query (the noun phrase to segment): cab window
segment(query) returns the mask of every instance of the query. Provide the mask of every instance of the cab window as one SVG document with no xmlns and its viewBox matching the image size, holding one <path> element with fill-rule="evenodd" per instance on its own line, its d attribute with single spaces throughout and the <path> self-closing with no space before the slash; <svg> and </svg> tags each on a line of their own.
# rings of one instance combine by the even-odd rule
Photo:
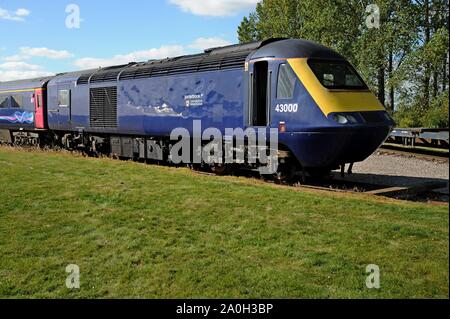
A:
<svg viewBox="0 0 450 319">
<path fill-rule="evenodd" d="M 70 91 L 68 90 L 59 90 L 58 93 L 58 106 L 63 107 L 69 107 L 70 105 Z"/>
<path fill-rule="evenodd" d="M 291 99 L 293 98 L 296 80 L 296 76 L 294 72 L 288 64 L 284 63 L 279 66 L 278 76 L 277 91 L 277 99 Z"/>
<path fill-rule="evenodd" d="M 308 64 L 317 78 L 323 86 L 329 89 L 365 90 L 369 90 L 367 86 L 352 66 L 346 61 L 320 60 L 308 59 Z"/>
</svg>

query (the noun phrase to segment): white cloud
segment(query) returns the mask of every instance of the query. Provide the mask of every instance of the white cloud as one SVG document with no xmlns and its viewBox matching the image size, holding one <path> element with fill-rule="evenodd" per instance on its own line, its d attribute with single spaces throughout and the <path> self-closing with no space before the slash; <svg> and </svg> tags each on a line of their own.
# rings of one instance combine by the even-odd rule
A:
<svg viewBox="0 0 450 319">
<path fill-rule="evenodd" d="M 22 47 L 20 50 L 22 55 L 29 57 L 43 57 L 51 59 L 64 59 L 69 58 L 73 56 L 71 53 L 65 50 L 57 50 L 49 49 L 44 47 L 40 48 Z"/>
<path fill-rule="evenodd" d="M 8 61 L 19 61 L 29 59 L 33 57 L 42 57 L 50 59 L 64 59 L 68 58 L 73 57 L 73 54 L 65 50 L 57 50 L 49 49 L 44 47 L 40 48 L 22 47 L 20 49 L 20 53 L 15 55 L 9 56 L 2 59 Z"/>
<path fill-rule="evenodd" d="M 188 46 L 189 48 L 197 50 L 202 50 L 202 51 L 206 49 L 224 46 L 231 45 L 232 43 L 228 41 L 218 37 L 214 37 L 206 38 L 201 37 L 201 38 L 196 39 L 193 43 Z"/>
<path fill-rule="evenodd" d="M 2 58 L 5 61 L 11 62 L 24 60 L 26 58 L 21 55 L 17 55 L 19 54 L 15 55 L 14 55 Z"/>
<path fill-rule="evenodd" d="M 153 59 L 159 59 L 168 57 L 172 57 L 184 54 L 184 50 L 183 46 L 177 45 L 170 45 L 168 46 L 162 46 L 159 48 L 153 48 L 148 50 L 136 51 L 127 54 L 121 55 L 117 55 L 111 58 L 101 59 L 103 58 L 95 58 L 89 57 L 77 59 L 74 64 L 81 69 L 86 69 L 102 67 L 110 66 L 115 65 L 126 64 L 130 62 L 136 62 L 148 60 Z"/>
<path fill-rule="evenodd" d="M 0 19 L 14 21 L 23 21 L 25 20 L 23 19 L 31 14 L 31 11 L 27 9 L 21 8 L 17 9 L 15 12 L 11 12 L 8 10 L 1 8 L 0 9 Z"/>
<path fill-rule="evenodd" d="M 196 15 L 209 16 L 225 16 L 234 15 L 242 11 L 247 9 L 252 8 L 262 0 L 202 0 L 204 1 L 196 0 L 169 0 L 169 2 L 177 6 L 182 10 Z"/>
<path fill-rule="evenodd" d="M 37 65 L 30 64 L 23 62 L 5 62 L 7 63 L 0 64 L 0 69 L 7 70 L 12 70 L 16 69 L 25 70 L 37 70 L 41 69 L 41 67 Z"/>
<path fill-rule="evenodd" d="M 8 62 L 0 64 L 0 81 L 10 81 L 22 79 L 26 79 L 47 76 L 54 75 L 54 74 L 45 70 L 39 65 L 30 64 L 23 62 Z"/>
<path fill-rule="evenodd" d="M 44 71 L 1 71 L 0 69 L 0 82 L 12 81 L 25 79 L 29 79 L 42 77 L 51 76 L 55 74 L 50 72 Z"/>
<path fill-rule="evenodd" d="M 25 17 L 29 16 L 31 12 L 30 11 L 30 10 L 22 8 L 20 8 L 16 10 L 15 15 L 19 17 Z"/>
</svg>

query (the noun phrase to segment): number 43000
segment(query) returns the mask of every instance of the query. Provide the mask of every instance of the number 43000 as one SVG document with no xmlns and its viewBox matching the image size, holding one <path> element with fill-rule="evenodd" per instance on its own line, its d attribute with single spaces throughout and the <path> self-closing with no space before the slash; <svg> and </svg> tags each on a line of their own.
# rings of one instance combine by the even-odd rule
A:
<svg viewBox="0 0 450 319">
<path fill-rule="evenodd" d="M 297 112 L 299 107 L 298 108 L 298 104 L 277 104 L 275 108 L 276 113 L 277 112 L 284 113 Z"/>
</svg>

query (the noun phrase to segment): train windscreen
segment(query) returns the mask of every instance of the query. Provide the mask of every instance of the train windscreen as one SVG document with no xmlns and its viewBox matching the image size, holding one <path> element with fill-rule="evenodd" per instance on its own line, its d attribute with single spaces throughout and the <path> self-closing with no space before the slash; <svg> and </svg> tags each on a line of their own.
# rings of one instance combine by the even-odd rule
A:
<svg viewBox="0 0 450 319">
<path fill-rule="evenodd" d="M 367 86 L 352 66 L 347 61 L 335 61 L 319 60 L 309 59 L 308 64 L 323 86 L 329 89 L 361 90 L 368 90 Z"/>
</svg>

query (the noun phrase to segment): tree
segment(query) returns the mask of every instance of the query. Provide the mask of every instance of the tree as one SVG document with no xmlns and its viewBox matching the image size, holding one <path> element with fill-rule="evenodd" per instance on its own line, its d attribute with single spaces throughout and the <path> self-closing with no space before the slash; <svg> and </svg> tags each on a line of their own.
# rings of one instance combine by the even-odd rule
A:
<svg viewBox="0 0 450 319">
<path fill-rule="evenodd" d="M 256 28 L 256 15 L 255 13 L 251 13 L 248 18 L 244 17 L 239 27 L 238 28 L 238 36 L 241 43 L 251 42 L 259 39 L 258 34 Z"/>
</svg>

